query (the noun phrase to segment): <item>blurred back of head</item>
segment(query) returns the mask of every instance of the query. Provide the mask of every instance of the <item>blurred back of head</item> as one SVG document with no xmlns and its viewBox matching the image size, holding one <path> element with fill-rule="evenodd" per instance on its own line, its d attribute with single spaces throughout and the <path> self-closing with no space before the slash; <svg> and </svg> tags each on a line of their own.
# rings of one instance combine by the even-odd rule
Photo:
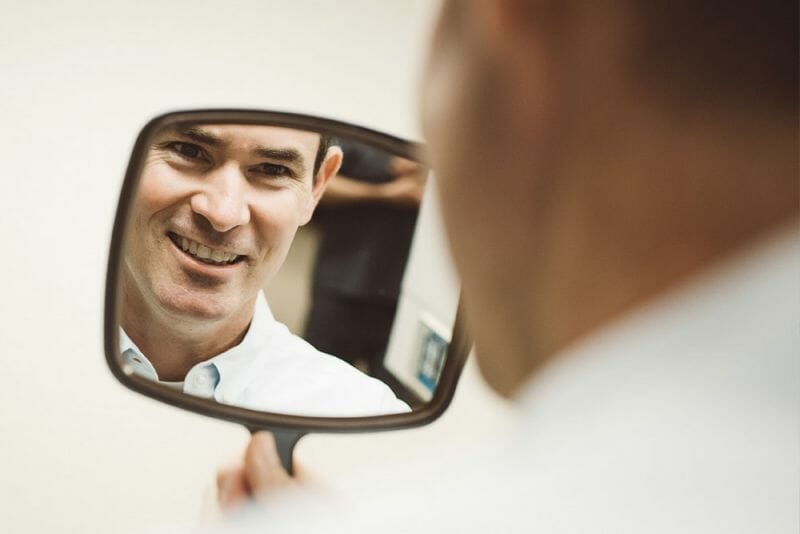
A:
<svg viewBox="0 0 800 534">
<path fill-rule="evenodd" d="M 663 97 L 665 102 L 686 108 L 707 105 L 768 109 L 788 114 L 796 121 L 798 89 L 798 3 L 775 0 L 757 1 L 687 0 L 638 2 L 631 0 L 627 5 L 638 22 L 631 52 L 632 66 L 650 91 Z"/>
<path fill-rule="evenodd" d="M 475 0 L 445 3 L 423 86 L 423 119 L 442 193 L 443 210 L 466 296 L 470 302 L 479 363 L 488 381 L 501 393 L 510 394 L 535 368 L 566 346 L 797 215 L 798 21 L 796 1 L 623 1 L 603 3 L 575 0 Z"/>
</svg>

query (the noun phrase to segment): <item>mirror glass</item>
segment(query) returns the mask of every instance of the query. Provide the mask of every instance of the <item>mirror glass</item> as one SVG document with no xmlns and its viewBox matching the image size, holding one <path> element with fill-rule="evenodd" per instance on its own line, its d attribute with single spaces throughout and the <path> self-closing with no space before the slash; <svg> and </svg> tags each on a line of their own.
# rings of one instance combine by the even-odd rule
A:
<svg viewBox="0 0 800 534">
<path fill-rule="evenodd" d="M 320 417 L 358 417 L 408 412 L 424 407 L 436 390 L 451 338 L 458 293 L 446 270 L 431 266 L 432 248 L 440 245 L 425 213 L 432 189 L 428 171 L 421 163 L 354 139 L 266 124 L 179 123 L 158 129 L 147 141 L 127 219 L 118 279 L 119 364 L 125 372 L 157 382 L 163 387 L 226 404 L 273 413 Z M 447 291 L 454 296 L 435 308 L 425 305 L 425 292 Z"/>
</svg>

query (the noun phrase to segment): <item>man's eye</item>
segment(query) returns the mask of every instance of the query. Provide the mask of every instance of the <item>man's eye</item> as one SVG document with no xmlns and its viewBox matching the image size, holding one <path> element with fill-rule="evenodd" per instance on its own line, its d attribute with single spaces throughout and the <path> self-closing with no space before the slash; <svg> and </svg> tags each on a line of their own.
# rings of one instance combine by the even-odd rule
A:
<svg viewBox="0 0 800 534">
<path fill-rule="evenodd" d="M 172 142 L 165 146 L 168 149 L 185 158 L 194 160 L 201 159 L 206 160 L 203 149 L 197 145 L 191 143 L 177 142 Z"/>
<path fill-rule="evenodd" d="M 259 165 L 254 169 L 259 173 L 270 176 L 289 177 L 293 176 L 292 170 L 283 165 L 277 164 L 264 163 L 264 164 Z"/>
</svg>

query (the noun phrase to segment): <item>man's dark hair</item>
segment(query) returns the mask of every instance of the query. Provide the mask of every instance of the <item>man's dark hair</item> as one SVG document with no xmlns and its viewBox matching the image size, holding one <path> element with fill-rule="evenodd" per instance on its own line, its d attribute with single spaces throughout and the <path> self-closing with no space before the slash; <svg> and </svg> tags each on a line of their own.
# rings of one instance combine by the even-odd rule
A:
<svg viewBox="0 0 800 534">
<path fill-rule="evenodd" d="M 632 0 L 628 3 L 640 18 L 639 33 L 632 48 L 635 71 L 646 85 L 658 94 L 682 105 L 705 104 L 721 101 L 784 110 L 797 105 L 798 83 L 798 2 L 793 0 Z"/>
<path fill-rule="evenodd" d="M 315 183 L 317 174 L 326 155 L 328 150 L 333 143 L 333 137 L 325 134 L 320 134 L 320 138 L 318 150 L 315 158 L 312 179 L 312 183 Z"/>
</svg>

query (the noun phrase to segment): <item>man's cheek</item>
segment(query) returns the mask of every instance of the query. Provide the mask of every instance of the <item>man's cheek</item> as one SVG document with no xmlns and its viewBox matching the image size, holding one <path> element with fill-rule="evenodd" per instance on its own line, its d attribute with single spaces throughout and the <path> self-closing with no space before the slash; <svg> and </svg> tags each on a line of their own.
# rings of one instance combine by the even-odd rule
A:
<svg viewBox="0 0 800 534">
<path fill-rule="evenodd" d="M 154 168 L 144 174 L 139 184 L 137 195 L 138 200 L 145 207 L 152 209 L 159 209 L 172 203 L 183 197 L 188 197 L 192 193 L 194 181 L 189 177 L 173 170 L 162 168 Z"/>
<path fill-rule="evenodd" d="M 311 202 L 310 201 L 310 194 L 304 194 L 298 191 L 283 191 L 265 205 L 262 211 L 265 222 L 273 231 L 283 233 L 283 229 L 293 227 L 292 234 L 305 215 Z"/>
</svg>

